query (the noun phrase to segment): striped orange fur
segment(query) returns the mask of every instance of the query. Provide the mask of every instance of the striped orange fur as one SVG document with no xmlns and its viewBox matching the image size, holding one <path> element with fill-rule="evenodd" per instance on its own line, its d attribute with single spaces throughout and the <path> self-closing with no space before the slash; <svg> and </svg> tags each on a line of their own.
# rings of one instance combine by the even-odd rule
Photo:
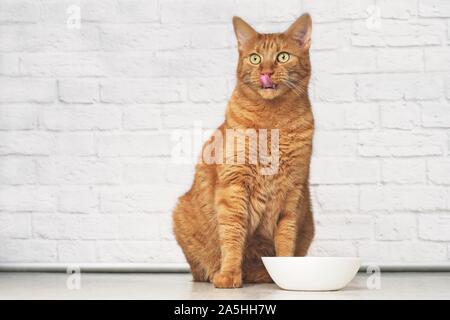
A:
<svg viewBox="0 0 450 320">
<path fill-rule="evenodd" d="M 302 256 L 306 254 L 314 235 L 314 229 L 308 182 L 314 124 L 307 90 L 311 72 L 309 53 L 312 23 L 309 14 L 303 14 L 286 32 L 273 34 L 260 34 L 240 18 L 233 18 L 233 23 L 238 42 L 239 57 L 237 69 L 237 84 L 227 106 L 225 121 L 217 130 L 225 136 L 226 129 L 254 129 L 259 132 L 263 129 L 279 129 L 279 163 L 275 174 L 261 175 L 262 163 L 227 164 L 198 162 L 195 177 L 191 189 L 180 198 L 173 214 L 174 232 L 190 266 L 195 281 L 211 281 L 216 287 L 223 288 L 241 287 L 243 282 L 267 282 L 271 281 L 261 261 L 261 256 Z M 274 84 L 274 88 L 266 88 L 267 82 Z M 245 152 L 245 160 L 249 158 L 251 152 Z M 250 61 L 254 52 L 259 56 Z M 282 52 L 289 53 L 281 57 L 277 56 Z M 250 147 L 248 140 L 244 146 Z"/>
</svg>

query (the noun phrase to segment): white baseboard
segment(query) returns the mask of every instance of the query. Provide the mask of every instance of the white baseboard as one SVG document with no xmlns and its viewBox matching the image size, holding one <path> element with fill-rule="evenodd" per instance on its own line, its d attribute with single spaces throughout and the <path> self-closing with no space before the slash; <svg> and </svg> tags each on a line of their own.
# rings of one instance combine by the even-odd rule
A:
<svg viewBox="0 0 450 320">
<path fill-rule="evenodd" d="M 144 263 L 0 263 L 0 272 L 61 272 L 65 273 L 71 270 L 78 269 L 82 272 L 95 273 L 185 273 L 189 272 L 189 265 L 182 263 L 168 263 L 164 264 Z M 378 267 L 381 271 L 392 272 L 450 272 L 450 262 L 432 263 L 364 263 L 359 270 L 361 272 L 366 272 L 368 267 L 371 269 Z"/>
<path fill-rule="evenodd" d="M 145 263 L 0 263 L 0 272 L 66 272 L 71 269 L 78 268 L 83 272 L 102 273 L 185 273 L 189 272 L 189 266 L 184 263 L 163 264 Z"/>
</svg>

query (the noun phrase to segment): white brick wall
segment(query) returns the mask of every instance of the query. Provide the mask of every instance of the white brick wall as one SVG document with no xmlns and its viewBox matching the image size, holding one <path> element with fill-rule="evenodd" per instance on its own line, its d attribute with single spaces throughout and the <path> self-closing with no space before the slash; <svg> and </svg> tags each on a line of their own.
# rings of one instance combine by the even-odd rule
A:
<svg viewBox="0 0 450 320">
<path fill-rule="evenodd" d="M 221 1 L 199 0 L 0 0 L 0 262 L 180 262 L 185 261 L 171 234 L 170 214 L 178 196 L 191 185 L 194 165 L 171 163 L 172 130 L 192 128 L 198 120 L 204 128 L 214 128 L 222 121 L 226 102 L 233 88 L 237 53 L 231 23 L 232 15 L 241 15 L 263 32 L 280 31 L 304 11 L 310 11 L 314 21 L 312 58 L 314 71 L 310 89 L 317 125 L 311 182 L 318 236 L 311 252 L 317 255 L 359 255 L 368 261 L 441 261 L 450 259 L 450 7 L 449 0 L 297 0 L 265 1 L 237 0 Z M 67 29 L 68 5 L 81 7 L 81 29 Z"/>
</svg>

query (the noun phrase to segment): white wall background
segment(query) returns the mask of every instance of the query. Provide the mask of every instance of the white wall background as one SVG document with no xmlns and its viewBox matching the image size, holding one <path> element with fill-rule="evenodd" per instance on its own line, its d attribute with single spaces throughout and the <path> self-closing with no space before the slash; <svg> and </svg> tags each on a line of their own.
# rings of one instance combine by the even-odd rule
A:
<svg viewBox="0 0 450 320">
<path fill-rule="evenodd" d="M 230 17 L 240 15 L 261 31 L 274 32 L 283 30 L 304 11 L 312 13 L 314 24 L 312 59 L 314 71 L 311 92 L 317 126 L 312 175 L 314 206 L 317 224 L 317 236 L 312 255 L 358 255 L 369 261 L 444 261 L 450 259 L 450 2 L 446 0 L 294 0 L 290 1 L 132 0 L 0 0 L 0 262 L 180 262 L 185 261 L 171 234 L 170 214 L 177 197 L 190 186 L 194 165 L 175 165 L 170 161 L 171 133 L 178 128 L 191 128 L 196 120 L 212 129 L 222 121 L 226 102 L 234 84 L 236 52 Z M 81 30 L 67 29 L 67 8 L 74 3 L 81 7 Z"/>
</svg>

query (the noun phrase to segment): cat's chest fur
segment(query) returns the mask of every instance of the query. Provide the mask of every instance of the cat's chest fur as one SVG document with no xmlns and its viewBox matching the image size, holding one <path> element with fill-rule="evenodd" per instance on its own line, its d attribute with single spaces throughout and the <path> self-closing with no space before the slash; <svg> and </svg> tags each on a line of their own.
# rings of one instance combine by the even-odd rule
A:
<svg viewBox="0 0 450 320">
<path fill-rule="evenodd" d="M 261 165 L 256 166 L 256 169 L 249 185 L 250 192 L 249 211 L 249 217 L 250 233 L 257 232 L 261 235 L 268 237 L 272 237 L 276 225 L 280 214 L 284 208 L 286 195 L 294 189 L 299 188 L 307 181 L 309 170 L 309 160 L 311 152 L 311 143 L 312 137 L 308 133 L 283 130 L 279 131 L 279 158 L 277 167 L 274 174 L 266 175 L 260 174 Z"/>
<path fill-rule="evenodd" d="M 299 188 L 308 180 L 314 122 L 308 101 L 300 101 L 272 106 L 256 106 L 252 102 L 244 103 L 239 103 L 236 99 L 232 99 L 229 104 L 225 125 L 226 128 L 239 129 L 255 129 L 260 133 L 262 128 L 270 136 L 267 140 L 267 149 L 272 150 L 271 139 L 277 139 L 276 150 L 278 154 L 278 162 L 270 164 L 271 170 L 270 174 L 264 174 L 263 170 L 268 167 L 260 162 L 256 165 L 249 165 L 248 169 L 252 169 L 250 173 L 246 171 L 245 176 L 250 178 L 246 180 L 249 192 L 248 210 L 249 216 L 249 235 L 256 233 L 266 238 L 272 238 L 280 213 L 284 208 L 286 196 L 292 189 Z"/>
</svg>

